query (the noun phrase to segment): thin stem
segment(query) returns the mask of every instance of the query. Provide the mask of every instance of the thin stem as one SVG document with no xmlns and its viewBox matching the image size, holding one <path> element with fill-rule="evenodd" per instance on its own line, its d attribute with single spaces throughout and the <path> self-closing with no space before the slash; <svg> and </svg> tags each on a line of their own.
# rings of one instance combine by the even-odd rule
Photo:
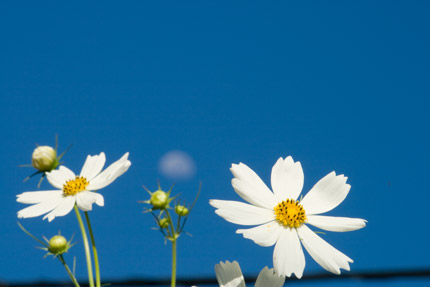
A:
<svg viewBox="0 0 430 287">
<path fill-rule="evenodd" d="M 181 216 L 179 215 L 178 214 L 177 219 L 176 231 L 179 233 L 181 232 L 180 225 Z"/>
<path fill-rule="evenodd" d="M 90 287 L 94 287 L 94 283 L 92 267 L 91 257 L 88 240 L 85 228 L 78 208 L 76 204 L 75 204 L 74 208 L 76 213 L 79 224 L 81 230 L 84 246 L 86 257 L 88 273 L 89 285 Z"/>
<path fill-rule="evenodd" d="M 172 219 L 167 209 L 165 211 L 169 221 L 169 225 L 171 229 L 171 237 L 169 238 L 172 243 L 172 263 L 171 282 L 171 287 L 175 287 L 176 285 L 176 245 L 177 235 L 175 230 L 174 229 Z"/>
<path fill-rule="evenodd" d="M 170 215 L 170 214 L 167 209 L 165 209 L 166 215 L 169 221 L 169 226 L 171 230 L 170 240 L 176 240 L 177 236 L 177 235 L 174 228 L 172 219 Z"/>
<path fill-rule="evenodd" d="M 176 285 L 176 239 L 175 239 L 171 241 L 172 243 L 172 268 L 171 283 L 171 287 L 175 287 Z"/>
<path fill-rule="evenodd" d="M 49 248 L 49 245 L 42 241 L 37 238 L 28 231 L 18 222 L 17 223 L 22 230 L 28 235 L 32 238 L 40 243 L 47 248 Z"/>
<path fill-rule="evenodd" d="M 98 255 L 95 242 L 94 237 L 91 226 L 89 217 L 87 212 L 85 211 L 84 213 L 85 215 L 88 228 L 91 240 L 94 258 L 95 269 L 96 277 L 96 286 L 99 287 L 101 286 L 100 273 L 99 264 Z"/>
<path fill-rule="evenodd" d="M 76 287 L 80 287 L 80 286 L 75 277 L 66 263 L 64 258 L 63 255 L 59 255 L 58 257 L 61 262 L 65 268 L 69 276 L 73 283 Z"/>
</svg>

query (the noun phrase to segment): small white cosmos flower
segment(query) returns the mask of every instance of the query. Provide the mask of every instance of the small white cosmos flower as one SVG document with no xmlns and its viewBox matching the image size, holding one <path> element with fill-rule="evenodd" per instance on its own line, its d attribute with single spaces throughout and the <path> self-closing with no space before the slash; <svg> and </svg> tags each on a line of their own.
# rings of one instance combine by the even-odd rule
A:
<svg viewBox="0 0 430 287">
<path fill-rule="evenodd" d="M 275 246 L 273 257 L 273 262 L 276 273 L 280 275 L 290 277 L 293 273 L 301 279 L 305 265 L 305 259 L 301 244 L 302 244 L 314 260 L 326 270 L 336 274 L 340 274 L 340 268 L 350 270 L 349 264 L 354 261 L 330 245 L 310 229 L 306 224 L 312 225 L 323 230 L 340 232 L 356 230 L 365 227 L 367 220 L 355 218 L 323 216 L 318 214 L 327 212 L 339 205 L 346 197 L 350 189 L 350 185 L 346 183 L 347 178 L 332 172 L 317 182 L 301 201 L 298 200 L 303 187 L 304 175 L 300 162 L 294 162 L 291 156 L 285 159 L 280 158 L 272 168 L 271 181 L 273 192 L 269 189 L 256 173 L 243 163 L 233 164 L 230 170 L 234 176 L 232 183 L 235 192 L 250 204 L 235 201 L 211 200 L 210 204 L 218 209 L 215 212 L 229 222 L 242 225 L 259 225 L 249 229 L 238 229 L 236 232 L 262 246 Z"/>
<path fill-rule="evenodd" d="M 220 287 L 245 287 L 245 281 L 241 270 L 239 265 L 237 261 L 231 262 L 227 261 L 215 265 L 216 276 Z M 279 287 L 283 286 L 285 281 L 285 277 L 276 275 L 273 270 L 266 267 L 259 273 L 254 287 Z"/>
<path fill-rule="evenodd" d="M 71 170 L 64 166 L 60 166 L 58 170 L 54 170 L 46 173 L 47 178 L 51 185 L 59 190 L 37 191 L 27 192 L 17 195 L 17 201 L 26 204 L 34 204 L 31 206 L 23 209 L 18 212 L 18 218 L 27 218 L 36 217 L 46 213 L 43 219 L 47 218 L 51 221 L 58 216 L 63 216 L 69 213 L 73 208 L 75 204 L 83 211 L 87 211 L 92 210 L 92 204 L 95 203 L 100 206 L 104 206 L 104 199 L 102 195 L 93 191 L 101 189 L 112 183 L 113 181 L 127 171 L 131 164 L 128 158 L 128 153 L 124 154 L 119 160 L 113 163 L 102 172 L 106 160 L 105 155 L 102 151 L 99 155 L 91 156 L 89 154 L 86 160 L 79 175 L 75 175 Z"/>
</svg>

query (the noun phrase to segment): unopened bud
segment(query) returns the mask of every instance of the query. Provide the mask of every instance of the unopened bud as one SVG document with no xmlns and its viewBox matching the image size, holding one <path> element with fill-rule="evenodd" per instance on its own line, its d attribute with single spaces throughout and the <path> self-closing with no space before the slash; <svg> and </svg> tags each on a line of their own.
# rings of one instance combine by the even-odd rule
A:
<svg viewBox="0 0 430 287">
<path fill-rule="evenodd" d="M 166 218 L 162 218 L 159 222 L 159 226 L 162 228 L 167 228 L 169 225 L 169 220 Z"/>
<path fill-rule="evenodd" d="M 176 207 L 175 205 L 175 213 L 180 216 L 187 216 L 189 213 L 188 207 L 187 209 L 186 207 L 181 205 L 177 205 Z"/>
<path fill-rule="evenodd" d="M 56 151 L 51 147 L 49 146 L 39 146 L 33 151 L 32 158 L 32 166 L 40 171 L 50 171 L 54 169 L 55 169 L 58 164 Z"/>
<path fill-rule="evenodd" d="M 55 235 L 57 236 L 53 236 L 49 241 L 49 247 L 48 249 L 52 254 L 57 255 L 58 255 L 68 251 L 69 245 L 65 237 L 64 237 L 60 235 Z"/>
<path fill-rule="evenodd" d="M 150 203 L 153 207 L 153 209 L 157 209 L 164 210 L 168 205 L 168 194 L 165 192 L 161 190 L 157 190 L 152 194 L 150 199 Z"/>
</svg>

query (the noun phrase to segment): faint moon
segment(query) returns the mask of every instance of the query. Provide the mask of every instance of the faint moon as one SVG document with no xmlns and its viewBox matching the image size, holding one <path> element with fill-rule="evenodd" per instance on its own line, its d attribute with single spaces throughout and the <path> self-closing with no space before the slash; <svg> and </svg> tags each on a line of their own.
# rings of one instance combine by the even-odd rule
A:
<svg viewBox="0 0 430 287">
<path fill-rule="evenodd" d="M 178 180 L 184 180 L 191 179 L 194 175 L 196 171 L 196 166 L 194 161 L 192 157 L 185 152 L 178 150 L 170 151 L 163 155 L 159 161 L 159 171 L 165 176 L 171 179 Z"/>
</svg>

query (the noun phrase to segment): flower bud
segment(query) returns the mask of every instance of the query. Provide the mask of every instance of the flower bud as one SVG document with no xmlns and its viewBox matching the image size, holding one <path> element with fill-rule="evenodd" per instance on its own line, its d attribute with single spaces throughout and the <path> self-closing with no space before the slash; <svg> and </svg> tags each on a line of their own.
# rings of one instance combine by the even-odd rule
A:
<svg viewBox="0 0 430 287">
<path fill-rule="evenodd" d="M 49 245 L 48 249 L 52 254 L 57 255 L 58 255 L 68 251 L 69 245 L 65 237 L 64 237 L 60 235 L 55 235 L 57 236 L 53 236 L 49 241 Z"/>
<path fill-rule="evenodd" d="M 150 199 L 150 203 L 153 207 L 153 209 L 158 209 L 163 210 L 167 207 L 169 202 L 168 195 L 167 193 L 161 190 L 157 190 L 152 194 Z"/>
<path fill-rule="evenodd" d="M 169 220 L 166 218 L 162 218 L 159 222 L 159 226 L 162 228 L 167 228 L 169 225 Z"/>
<path fill-rule="evenodd" d="M 188 207 L 187 209 L 186 207 L 181 205 L 177 205 L 176 207 L 175 205 L 175 213 L 180 216 L 187 216 L 189 213 Z"/>
<path fill-rule="evenodd" d="M 43 172 L 48 171 L 52 171 L 50 170 L 55 169 L 58 164 L 56 151 L 51 147 L 49 146 L 39 146 L 33 151 L 32 158 L 32 163 L 33 167 Z"/>
</svg>

